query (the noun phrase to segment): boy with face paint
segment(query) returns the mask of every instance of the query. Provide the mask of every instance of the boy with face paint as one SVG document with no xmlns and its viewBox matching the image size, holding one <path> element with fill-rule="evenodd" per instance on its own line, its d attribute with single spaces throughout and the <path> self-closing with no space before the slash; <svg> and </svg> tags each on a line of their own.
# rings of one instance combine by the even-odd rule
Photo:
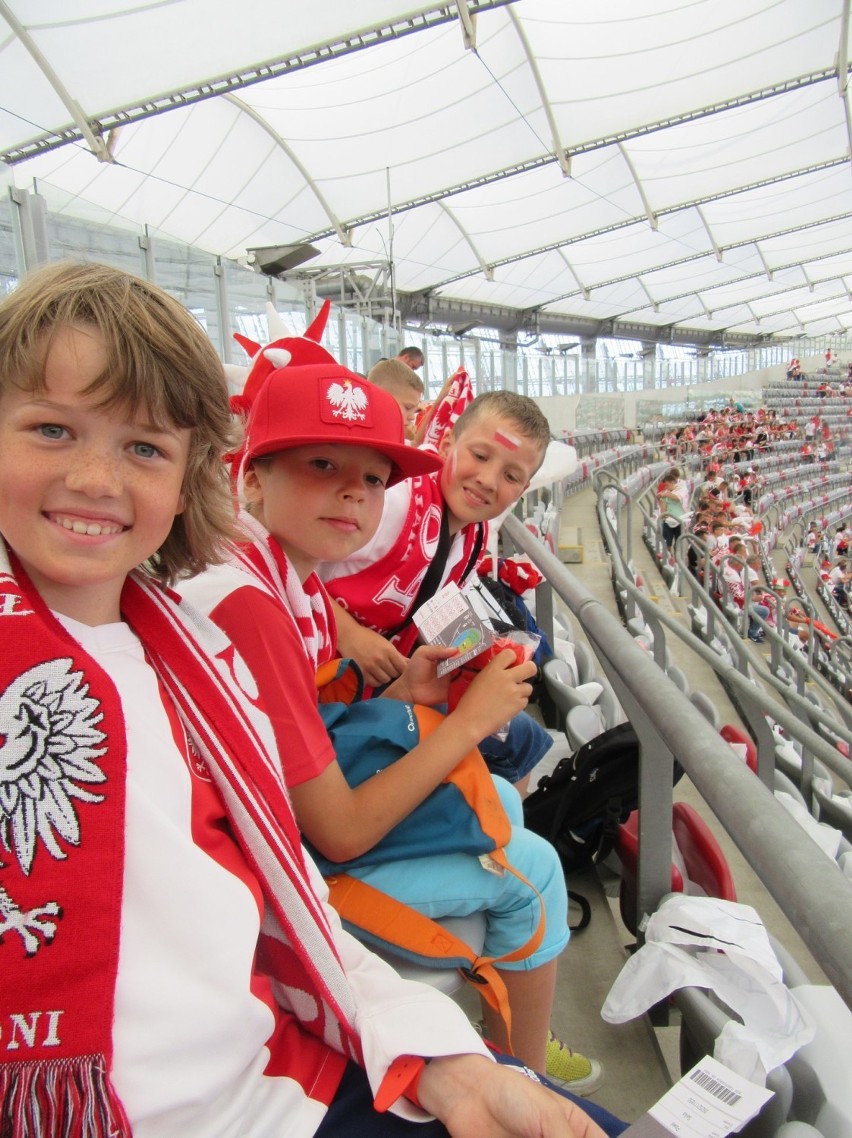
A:
<svg viewBox="0 0 852 1138">
<path fill-rule="evenodd" d="M 341 562 L 321 565 L 319 574 L 337 605 L 336 613 L 341 651 L 357 660 L 368 683 L 379 686 L 399 677 L 418 639 L 412 617 L 422 599 L 417 596 L 428 567 L 435 559 L 444 562 L 435 592 L 450 581 L 462 586 L 472 575 L 487 539 L 487 523 L 505 513 L 519 499 L 542 462 L 551 436 L 547 420 L 533 400 L 510 391 L 484 393 L 471 402 L 442 443 L 443 470 L 393 487 L 386 496 L 381 522 L 373 540 Z M 530 772 L 552 743 L 549 735 L 527 715 L 514 718 L 504 743 L 491 739 L 479 746 L 491 770 L 522 789 Z"/>
</svg>

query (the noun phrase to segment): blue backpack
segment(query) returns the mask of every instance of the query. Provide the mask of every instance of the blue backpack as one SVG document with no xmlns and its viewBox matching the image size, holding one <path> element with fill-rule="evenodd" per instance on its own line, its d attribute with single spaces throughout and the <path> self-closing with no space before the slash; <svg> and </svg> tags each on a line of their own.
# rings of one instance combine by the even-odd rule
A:
<svg viewBox="0 0 852 1138">
<path fill-rule="evenodd" d="M 492 778 L 478 750 L 474 749 L 446 776 L 445 780 L 370 850 L 347 863 L 334 863 L 308 846 L 329 887 L 330 900 L 347 928 L 361 941 L 423 966 L 456 967 L 511 1028 L 507 991 L 492 957 L 483 957 L 439 923 L 346 872 L 351 868 L 448 852 L 464 852 L 476 857 L 486 854 L 505 871 L 517 875 L 535 892 L 535 888 L 510 863 L 503 849 L 511 838 L 511 825 Z M 431 708 L 380 698 L 349 703 L 340 700 L 340 682 L 347 683 L 347 661 L 335 661 L 318 670 L 319 709 L 335 749 L 339 764 L 349 786 L 356 787 L 407 753 L 445 717 Z M 543 937 L 545 924 L 542 904 L 542 920 L 528 941 L 499 960 L 522 960 L 536 951 Z"/>
</svg>

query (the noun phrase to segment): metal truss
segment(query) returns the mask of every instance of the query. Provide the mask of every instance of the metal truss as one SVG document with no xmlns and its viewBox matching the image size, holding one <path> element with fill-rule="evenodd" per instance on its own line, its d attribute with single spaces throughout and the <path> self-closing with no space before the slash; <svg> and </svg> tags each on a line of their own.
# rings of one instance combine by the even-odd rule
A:
<svg viewBox="0 0 852 1138">
<path fill-rule="evenodd" d="M 8 6 L 0 0 L 0 11 L 68 108 L 72 121 L 63 128 L 43 134 L 0 154 L 0 160 L 10 166 L 69 144 L 82 141 L 100 158 L 107 150 L 106 136 L 116 128 L 153 117 L 179 107 L 184 107 L 242 89 L 380 44 L 458 20 L 459 12 L 456 2 L 436 4 L 425 12 L 364 29 L 301 52 L 273 59 L 244 70 L 205 79 L 191 85 L 155 96 L 142 102 L 89 115 L 69 96 L 22 26 L 8 10 Z M 483 11 L 505 7 L 516 0 L 465 0 L 466 10 L 470 18 Z"/>
<path fill-rule="evenodd" d="M 571 147 L 565 153 L 569 161 L 575 156 L 593 152 L 667 129 L 819 83 L 838 79 L 838 69 L 828 69 L 805 75 L 697 110 L 601 137 Z M 422 206 L 552 165 L 560 161 L 559 154 L 547 153 L 407 200 L 391 205 L 391 213 L 407 212 Z M 387 217 L 388 209 L 384 207 L 345 220 L 346 229 L 351 229 L 370 224 Z M 304 240 L 313 242 L 332 236 L 333 230 L 322 230 L 309 235 Z M 658 217 L 665 211 L 656 211 Z"/>
<path fill-rule="evenodd" d="M 660 208 L 655 214 L 657 219 L 763 188 L 847 164 L 848 159 L 845 155 L 821 163 L 706 196 Z M 648 219 L 643 215 L 635 215 L 629 218 L 526 251 L 503 258 L 496 259 L 491 263 L 494 269 L 499 268 L 613 233 L 641 224 Z M 433 288 L 444 288 L 460 280 L 476 275 L 477 269 L 472 269 L 435 283 Z M 803 224 L 781 232 L 791 232 L 810 227 Z M 643 271 L 648 272 L 668 266 L 664 265 L 650 266 Z M 837 219 L 824 219 L 817 224 Z M 760 240 L 768 239 L 766 234 Z M 680 264 L 679 260 L 670 264 Z"/>
<path fill-rule="evenodd" d="M 343 227 L 314 179 L 286 141 L 280 135 L 253 107 L 231 94 L 226 94 L 223 98 L 253 120 L 275 143 L 283 152 L 299 172 L 331 223 L 338 240 L 346 247 L 351 246 L 351 236 Z"/>
</svg>

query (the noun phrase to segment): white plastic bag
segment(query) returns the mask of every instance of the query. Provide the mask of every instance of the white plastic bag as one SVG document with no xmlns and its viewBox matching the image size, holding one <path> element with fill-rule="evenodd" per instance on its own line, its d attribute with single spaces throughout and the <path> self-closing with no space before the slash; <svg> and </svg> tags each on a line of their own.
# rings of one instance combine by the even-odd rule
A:
<svg viewBox="0 0 852 1138">
<path fill-rule="evenodd" d="M 714 1058 L 754 1082 L 765 1084 L 766 1074 L 785 1061 L 815 1035 L 812 1021 L 783 982 L 782 971 L 757 912 L 749 906 L 721 900 L 675 894 L 665 900 L 647 924 L 645 945 L 629 959 L 617 978 L 602 1008 L 602 1018 L 615 1024 L 634 1018 L 684 986 L 711 990 L 742 1022 L 730 1018 L 716 1042 Z"/>
</svg>

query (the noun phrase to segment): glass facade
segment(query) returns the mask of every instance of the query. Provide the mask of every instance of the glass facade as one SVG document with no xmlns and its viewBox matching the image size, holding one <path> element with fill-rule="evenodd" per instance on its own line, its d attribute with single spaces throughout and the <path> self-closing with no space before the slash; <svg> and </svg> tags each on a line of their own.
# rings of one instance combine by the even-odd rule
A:
<svg viewBox="0 0 852 1138">
<path fill-rule="evenodd" d="M 586 425 L 586 395 L 597 396 L 593 424 L 606 427 L 623 421 L 623 396 L 651 389 L 668 389 L 733 378 L 768 367 L 785 364 L 792 356 L 822 355 L 827 348 L 849 359 L 852 348 L 844 336 L 761 345 L 745 349 L 712 349 L 601 337 L 583 340 L 548 334 L 527 345 L 509 345 L 492 329 L 479 328 L 462 337 L 435 334 L 419 329 L 395 329 L 352 309 L 333 306 L 324 341 L 331 352 L 355 372 L 366 373 L 381 356 L 394 355 L 403 344 L 420 346 L 425 356 L 422 374 L 429 399 L 438 393 L 446 377 L 462 365 L 468 370 L 478 391 L 512 388 L 534 397 L 580 396 L 577 425 Z M 246 352 L 232 339 L 235 331 L 260 344 L 268 340 L 267 305 L 272 305 L 290 334 L 301 333 L 313 314 L 307 310 L 305 290 L 297 284 L 272 279 L 239 264 L 208 254 L 155 234 L 117 224 L 110 215 L 76 218 L 51 212 L 49 201 L 46 216 L 48 259 L 98 260 L 152 279 L 183 302 L 206 329 L 225 363 L 246 364 Z M 0 290 L 13 288 L 23 268 L 25 243 L 7 168 L 1 168 L 0 183 L 8 188 L 0 198 Z M 640 400 L 658 418 L 667 404 Z M 682 409 L 696 403 L 687 395 L 671 402 Z"/>
</svg>

